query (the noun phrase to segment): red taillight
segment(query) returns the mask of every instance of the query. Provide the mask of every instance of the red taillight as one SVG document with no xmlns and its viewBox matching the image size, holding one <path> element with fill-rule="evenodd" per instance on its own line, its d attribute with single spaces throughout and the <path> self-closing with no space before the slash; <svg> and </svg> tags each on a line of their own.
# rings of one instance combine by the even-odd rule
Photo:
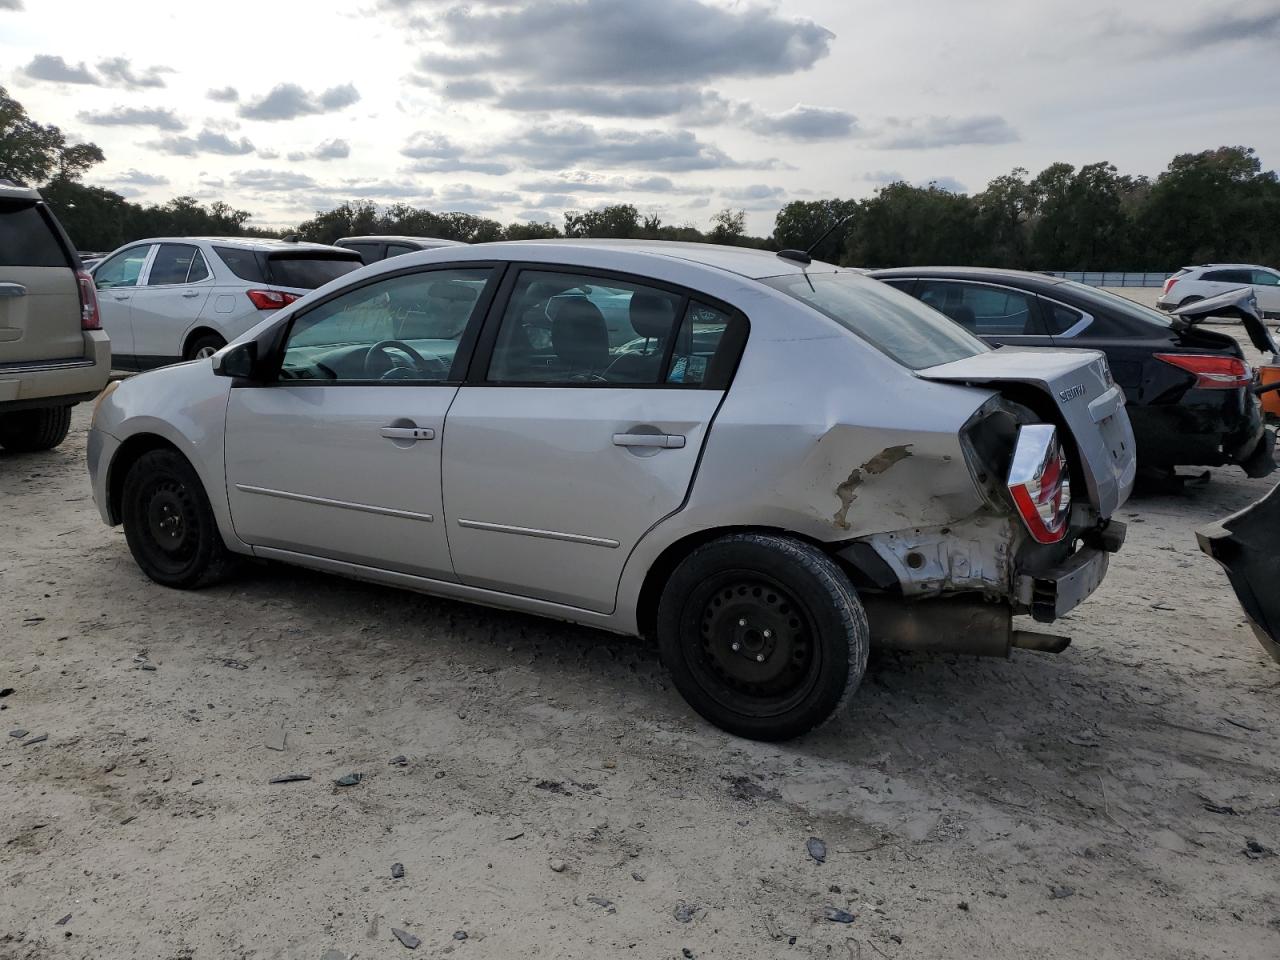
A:
<svg viewBox="0 0 1280 960">
<path fill-rule="evenodd" d="M 1155 358 L 1193 374 L 1196 378 L 1195 387 L 1202 389 L 1232 389 L 1249 386 L 1252 381 L 1252 372 L 1247 364 L 1240 358 L 1207 355 L 1155 354 Z"/>
<path fill-rule="evenodd" d="M 274 310 L 279 309 L 299 299 L 299 295 L 281 291 L 271 290 L 248 290 L 247 295 L 256 308 L 260 310 Z"/>
<path fill-rule="evenodd" d="M 1163 293 L 1167 295 L 1178 281 L 1178 277 L 1172 276 L 1167 278 L 1164 284 Z"/>
<path fill-rule="evenodd" d="M 1061 542 L 1067 531 L 1071 500 L 1068 465 L 1056 435 L 1056 427 L 1046 424 L 1031 424 L 1020 427 L 1007 483 L 1017 509 L 1033 539 L 1042 544 Z"/>
<path fill-rule="evenodd" d="M 76 273 L 78 284 L 79 296 L 81 307 L 81 318 L 82 330 L 101 330 L 100 315 L 95 283 L 92 277 L 84 270 L 80 270 Z"/>
</svg>

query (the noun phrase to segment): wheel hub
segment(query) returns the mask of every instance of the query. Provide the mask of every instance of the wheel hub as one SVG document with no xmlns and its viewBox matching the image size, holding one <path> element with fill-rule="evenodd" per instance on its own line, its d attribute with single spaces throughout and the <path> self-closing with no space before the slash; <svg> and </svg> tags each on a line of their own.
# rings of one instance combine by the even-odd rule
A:
<svg viewBox="0 0 1280 960">
<path fill-rule="evenodd" d="M 704 608 L 701 624 L 703 650 L 713 671 L 730 687 L 757 695 L 769 695 L 784 692 L 803 675 L 810 659 L 812 647 L 808 631 L 793 602 L 777 586 L 757 581 L 739 581 L 723 586 L 714 593 Z"/>
<path fill-rule="evenodd" d="M 148 503 L 147 514 L 148 527 L 154 541 L 161 549 L 171 553 L 181 550 L 185 543 L 188 528 L 181 491 L 176 489 L 158 489 Z"/>
</svg>

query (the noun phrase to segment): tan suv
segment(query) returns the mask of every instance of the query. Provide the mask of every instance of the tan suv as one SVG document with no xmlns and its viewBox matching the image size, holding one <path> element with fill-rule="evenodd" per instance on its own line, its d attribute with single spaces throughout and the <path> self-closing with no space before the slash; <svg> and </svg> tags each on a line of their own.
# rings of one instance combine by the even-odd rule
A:
<svg viewBox="0 0 1280 960">
<path fill-rule="evenodd" d="M 0 179 L 0 447 L 12 452 L 47 450 L 59 445 L 68 433 L 71 406 L 93 398 L 106 386 L 111 368 L 109 339 L 100 326 L 95 286 L 55 217 L 36 191 Z"/>
</svg>

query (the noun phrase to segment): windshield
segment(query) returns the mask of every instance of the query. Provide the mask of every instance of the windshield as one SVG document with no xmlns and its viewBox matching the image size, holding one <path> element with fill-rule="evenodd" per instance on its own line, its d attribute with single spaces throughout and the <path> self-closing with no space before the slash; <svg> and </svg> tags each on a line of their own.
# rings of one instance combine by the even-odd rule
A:
<svg viewBox="0 0 1280 960">
<path fill-rule="evenodd" d="M 1082 301 L 1091 302 L 1132 319 L 1150 323 L 1154 323 L 1166 328 L 1171 325 L 1171 321 L 1158 311 L 1116 294 L 1075 281 L 1064 281 L 1062 285 L 1071 289 Z"/>
<path fill-rule="evenodd" d="M 763 283 L 809 305 L 903 365 L 918 370 L 988 352 L 990 348 L 955 322 L 912 297 L 876 280 L 869 279 L 852 272 L 819 274 L 802 273 L 765 279 Z"/>
</svg>

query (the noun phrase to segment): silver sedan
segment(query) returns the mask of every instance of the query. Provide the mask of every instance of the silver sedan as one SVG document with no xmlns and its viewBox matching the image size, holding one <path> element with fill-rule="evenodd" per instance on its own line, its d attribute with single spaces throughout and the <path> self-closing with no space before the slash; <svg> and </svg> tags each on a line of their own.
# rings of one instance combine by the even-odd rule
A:
<svg viewBox="0 0 1280 960">
<path fill-rule="evenodd" d="M 1100 353 L 987 347 L 939 313 L 875 280 L 796 254 L 674 243 L 581 241 L 510 243 L 439 249 L 382 261 L 336 280 L 286 307 L 210 358 L 141 375 L 111 388 L 96 408 L 88 446 L 93 493 L 105 523 L 123 525 L 136 563 L 156 582 L 176 589 L 207 586 L 228 575 L 245 555 L 654 638 L 679 690 L 704 718 L 738 735 L 761 739 L 792 738 L 826 719 L 861 680 L 870 644 L 1004 654 L 1013 646 L 1059 650 L 1065 639 L 1012 629 L 1014 613 L 1053 621 L 1095 590 L 1124 532 L 1110 517 L 1128 495 L 1134 476 L 1133 440 L 1123 402 Z"/>
</svg>

